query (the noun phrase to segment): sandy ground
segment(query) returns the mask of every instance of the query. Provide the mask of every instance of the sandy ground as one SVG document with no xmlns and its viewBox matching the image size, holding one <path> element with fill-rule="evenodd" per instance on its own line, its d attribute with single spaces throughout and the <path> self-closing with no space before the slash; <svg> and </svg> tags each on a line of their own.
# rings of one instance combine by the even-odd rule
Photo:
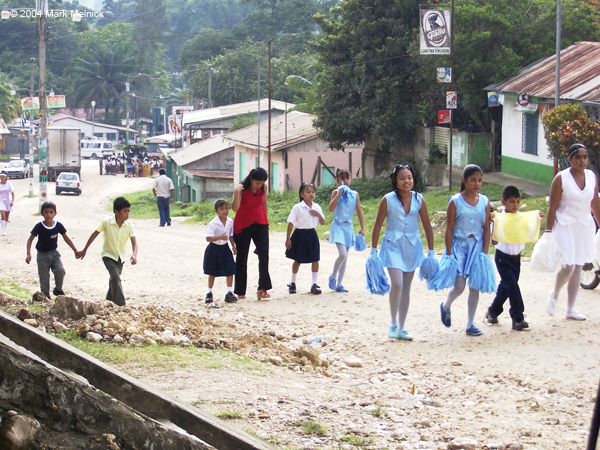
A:
<svg viewBox="0 0 600 450">
<path fill-rule="evenodd" d="M 439 305 L 446 293 L 428 291 L 418 279 L 413 283 L 412 302 L 406 328 L 416 338 L 412 343 L 387 339 L 388 313 L 387 297 L 370 296 L 364 289 L 364 264 L 369 252 L 351 253 L 344 283 L 350 293 L 333 293 L 325 287 L 336 254 L 334 245 L 321 242 L 321 297 L 309 294 L 310 268 L 301 267 L 296 296 L 287 293 L 291 262 L 284 257 L 284 233 L 271 233 L 272 301 L 260 302 L 251 297 L 218 310 L 206 308 L 201 300 L 206 290 L 206 277 L 202 272 L 205 225 L 185 225 L 176 217 L 172 227 L 158 228 L 158 220 L 135 220 L 135 210 L 132 215 L 140 248 L 136 267 L 126 263 L 123 273 L 124 288 L 129 305 L 160 305 L 233 323 L 242 315 L 253 328 L 288 336 L 290 347 L 302 345 L 302 340 L 320 337 L 328 340 L 321 353 L 332 363 L 332 378 L 269 365 L 261 375 L 245 371 L 190 368 L 173 372 L 131 370 L 134 375 L 180 399 L 215 414 L 225 409 L 240 411 L 243 417 L 232 422 L 284 448 L 351 448 L 360 443 L 364 448 L 393 449 L 497 448 L 513 443 L 528 449 L 584 449 L 599 379 L 600 333 L 600 291 L 579 291 L 578 309 L 589 318 L 584 322 L 565 321 L 566 292 L 561 295 L 556 317 L 547 316 L 544 304 L 553 282 L 552 275 L 531 272 L 524 261 L 520 279 L 530 331 L 512 332 L 507 312 L 501 316 L 500 325 L 488 326 L 481 322 L 492 295 L 482 294 L 476 322 L 485 332 L 481 337 L 466 337 L 466 294 L 453 303 L 453 326 L 447 330 L 439 320 Z M 98 175 L 97 161 L 83 161 L 83 195 L 55 195 L 51 184 L 48 197 L 57 203 L 60 220 L 79 249 L 100 221 L 107 214 L 108 199 L 116 195 L 151 188 L 151 180 Z M 37 220 L 38 198 L 27 198 L 28 180 L 12 180 L 17 196 L 7 236 L 0 238 L 2 257 L 0 275 L 35 290 L 37 286 L 37 266 L 25 264 L 25 241 Z M 58 242 L 67 272 L 65 291 L 82 299 L 102 300 L 107 287 L 107 273 L 100 259 L 101 238 L 96 239 L 83 261 L 77 261 L 65 242 Z M 297 421 L 312 418 L 327 429 L 323 436 L 305 434 Z M 258 264 L 252 257 L 249 264 L 249 294 L 255 291 Z M 349 357 L 360 358 L 363 367 L 349 368 L 342 362 Z M 215 298 L 225 295 L 224 280 L 216 281 Z M 464 447 L 451 447 L 463 439 Z"/>
</svg>

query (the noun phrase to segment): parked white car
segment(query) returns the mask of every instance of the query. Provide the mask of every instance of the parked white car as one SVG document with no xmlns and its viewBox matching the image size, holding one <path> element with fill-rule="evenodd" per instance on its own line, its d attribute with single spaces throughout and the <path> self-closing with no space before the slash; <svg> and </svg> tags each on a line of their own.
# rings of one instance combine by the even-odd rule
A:
<svg viewBox="0 0 600 450">
<path fill-rule="evenodd" d="M 29 176 L 29 165 L 26 161 L 18 159 L 20 160 L 10 160 L 5 169 L 4 169 L 9 179 L 10 178 L 25 178 Z"/>
<path fill-rule="evenodd" d="M 56 182 L 56 194 L 58 195 L 64 192 L 71 192 L 79 196 L 82 192 L 81 180 L 78 174 L 74 172 L 63 172 L 58 175 Z"/>
</svg>

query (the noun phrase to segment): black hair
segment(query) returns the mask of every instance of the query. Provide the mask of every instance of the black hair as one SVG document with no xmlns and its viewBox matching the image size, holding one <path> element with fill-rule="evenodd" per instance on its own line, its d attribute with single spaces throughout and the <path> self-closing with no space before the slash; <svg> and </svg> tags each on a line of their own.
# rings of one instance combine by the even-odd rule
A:
<svg viewBox="0 0 600 450">
<path fill-rule="evenodd" d="M 267 181 L 268 177 L 267 171 L 261 167 L 253 168 L 248 175 L 241 183 L 245 189 L 250 188 L 252 180 L 263 181 Z"/>
<path fill-rule="evenodd" d="M 162 175 L 166 175 L 166 170 L 164 168 L 160 168 L 162 169 L 159 169 L 159 174 Z"/>
<path fill-rule="evenodd" d="M 351 177 L 349 170 L 345 169 L 337 169 L 336 172 L 336 181 L 342 179 L 350 179 Z"/>
<path fill-rule="evenodd" d="M 217 212 L 219 208 L 225 205 L 229 206 L 229 204 L 227 200 L 223 199 L 219 199 L 214 202 L 214 208 L 215 212 Z"/>
<path fill-rule="evenodd" d="M 113 211 L 120 211 L 125 208 L 129 208 L 131 207 L 130 203 L 126 198 L 122 197 L 119 197 L 114 200 L 113 205 Z"/>
<path fill-rule="evenodd" d="M 54 203 L 50 201 L 47 201 L 43 202 L 40 209 L 40 213 L 43 213 L 44 209 L 51 209 L 55 212 L 57 211 L 55 203 Z"/>
<path fill-rule="evenodd" d="M 569 147 L 568 154 L 568 158 L 571 158 L 573 154 L 577 153 L 580 150 L 585 150 L 588 154 L 589 152 L 589 151 L 586 146 L 580 143 L 575 143 Z"/>
<path fill-rule="evenodd" d="M 510 185 L 505 187 L 502 193 L 502 199 L 506 201 L 507 200 L 511 198 L 515 198 L 519 199 L 521 198 L 521 194 L 519 189 L 514 186 Z"/>
<path fill-rule="evenodd" d="M 483 172 L 481 168 L 477 165 L 473 164 L 469 164 L 464 168 L 463 175 L 463 180 L 466 180 L 473 175 L 479 173 L 479 174 L 483 174 Z M 464 181 L 461 180 L 461 185 L 460 192 L 463 192 L 466 188 Z"/>
<path fill-rule="evenodd" d="M 303 183 L 300 185 L 299 192 L 299 197 L 301 202 L 303 199 L 301 195 L 306 189 L 306 188 L 311 187 L 316 190 L 314 184 L 310 183 Z"/>
<path fill-rule="evenodd" d="M 402 200 L 399 192 L 397 186 L 397 176 L 400 171 L 405 169 L 410 171 L 413 178 L 413 190 L 418 193 L 417 184 L 417 176 L 415 171 L 410 164 L 401 165 L 403 164 L 397 164 L 394 168 L 390 176 L 392 187 L 398 198 L 403 205 Z"/>
</svg>

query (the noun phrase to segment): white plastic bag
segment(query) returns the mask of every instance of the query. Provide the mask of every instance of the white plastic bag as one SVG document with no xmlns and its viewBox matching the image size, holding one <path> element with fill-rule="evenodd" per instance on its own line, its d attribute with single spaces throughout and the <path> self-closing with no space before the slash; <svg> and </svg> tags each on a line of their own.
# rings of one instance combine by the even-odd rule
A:
<svg viewBox="0 0 600 450">
<path fill-rule="evenodd" d="M 564 265 L 566 261 L 564 253 L 554 238 L 553 233 L 547 233 L 549 232 L 543 234 L 534 247 L 532 254 L 530 268 L 532 270 L 542 272 L 554 272 Z"/>
</svg>

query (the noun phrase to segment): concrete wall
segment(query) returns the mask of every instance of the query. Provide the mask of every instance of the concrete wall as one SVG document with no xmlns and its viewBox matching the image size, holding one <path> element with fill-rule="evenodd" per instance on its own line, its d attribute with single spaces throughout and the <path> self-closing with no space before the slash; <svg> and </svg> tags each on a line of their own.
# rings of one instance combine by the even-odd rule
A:
<svg viewBox="0 0 600 450">
<path fill-rule="evenodd" d="M 522 151 L 522 128 L 523 114 L 532 114 L 519 111 L 516 108 L 516 100 L 512 99 L 506 99 L 503 107 L 502 130 L 502 172 L 540 182 L 550 184 L 553 176 L 553 160 L 548 158 L 549 152 L 545 139 L 539 111 L 535 113 L 538 118 L 538 140 L 537 155 L 528 154 Z"/>
<path fill-rule="evenodd" d="M 273 178 L 272 169 L 268 167 L 268 152 L 261 150 L 260 155 L 258 151 L 236 143 L 234 150 L 234 184 L 238 183 L 247 176 L 252 169 L 258 167 L 263 167 L 269 174 L 269 179 Z M 277 178 L 272 180 L 272 186 L 270 186 L 270 191 L 281 191 L 285 189 L 285 174 L 283 154 L 280 152 L 271 152 L 271 165 L 277 165 Z M 241 154 L 246 155 L 242 158 L 245 160 L 244 167 L 240 167 Z"/>
</svg>

